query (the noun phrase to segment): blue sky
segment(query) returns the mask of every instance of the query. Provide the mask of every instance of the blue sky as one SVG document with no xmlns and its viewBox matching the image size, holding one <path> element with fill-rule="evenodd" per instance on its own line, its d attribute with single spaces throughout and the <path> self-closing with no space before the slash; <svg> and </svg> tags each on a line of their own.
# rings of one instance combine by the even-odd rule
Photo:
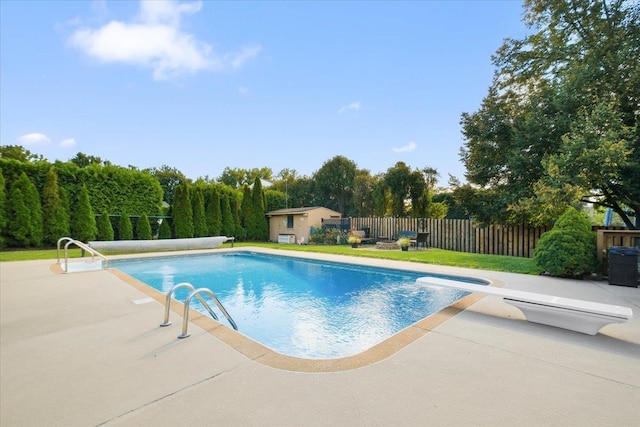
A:
<svg viewBox="0 0 640 427">
<path fill-rule="evenodd" d="M 353 1 L 164 2 L 110 1 L 0 1 L 0 144 L 22 146 L 53 161 L 71 159 L 78 151 L 126 167 L 175 167 L 190 178 L 219 176 L 225 168 L 272 168 L 274 175 L 286 168 L 310 176 L 335 155 L 343 155 L 373 174 L 384 172 L 400 160 L 413 168 L 435 167 L 441 175 L 440 185 L 446 185 L 449 173 L 464 181 L 464 168 L 458 157 L 463 141 L 459 122 L 461 113 L 476 111 L 490 84 L 494 69 L 490 59 L 506 37 L 521 38 L 526 34 L 521 1 Z"/>
</svg>

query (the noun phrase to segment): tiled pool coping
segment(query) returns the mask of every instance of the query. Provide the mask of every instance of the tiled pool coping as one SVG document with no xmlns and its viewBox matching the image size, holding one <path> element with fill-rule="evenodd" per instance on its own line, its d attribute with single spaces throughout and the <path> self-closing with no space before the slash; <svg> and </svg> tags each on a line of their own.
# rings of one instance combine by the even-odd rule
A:
<svg viewBox="0 0 640 427">
<path fill-rule="evenodd" d="M 484 297 L 483 295 L 470 294 L 450 306 L 415 323 L 368 349 L 355 355 L 332 359 L 305 359 L 281 354 L 230 328 L 193 309 L 189 312 L 190 321 L 236 350 L 250 359 L 267 366 L 279 369 L 304 372 L 334 372 L 355 369 L 378 362 L 396 353 Z M 382 260 L 356 259 L 333 256 L 327 256 L 323 254 L 295 253 L 259 248 L 238 248 L 215 250 L 229 252 L 255 252 L 310 259 L 318 259 L 335 262 L 348 262 L 352 264 L 380 266 Z M 115 268 L 109 268 L 110 272 L 122 280 L 164 305 L 166 300 L 165 294 Z M 172 300 L 171 307 L 173 314 L 174 327 L 181 328 L 184 306 L 180 301 Z M 417 265 L 409 271 L 428 273 L 427 265 Z M 170 256 L 179 254 L 145 254 L 144 257 Z M 503 286 L 492 280 L 490 286 Z M 131 258 L 140 258 L 143 256 L 136 255 Z M 181 329 L 176 329 L 177 336 Z M 179 320 L 174 317 L 179 316 Z"/>
</svg>

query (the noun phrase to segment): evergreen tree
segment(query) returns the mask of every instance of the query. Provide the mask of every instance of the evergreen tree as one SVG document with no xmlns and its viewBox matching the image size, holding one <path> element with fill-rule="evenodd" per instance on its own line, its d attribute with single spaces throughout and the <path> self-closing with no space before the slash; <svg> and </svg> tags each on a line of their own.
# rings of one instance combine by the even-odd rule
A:
<svg viewBox="0 0 640 427">
<path fill-rule="evenodd" d="M 6 247 L 7 229 L 6 231 L 7 223 L 6 194 L 6 185 L 4 176 L 0 168 L 0 248 Z"/>
<path fill-rule="evenodd" d="M 234 219 L 234 229 L 235 233 L 234 236 L 236 239 L 243 240 L 246 238 L 246 234 L 241 224 L 239 203 L 237 198 L 233 194 L 229 199 L 230 204 L 230 208 Z"/>
<path fill-rule="evenodd" d="M 90 203 L 89 196 L 86 186 L 82 185 L 73 211 L 74 213 L 71 228 L 72 237 L 83 242 L 87 242 L 95 239 L 97 232 L 96 220 Z"/>
<path fill-rule="evenodd" d="M 241 223 L 245 231 L 247 240 L 251 240 L 255 238 L 256 228 L 252 216 L 253 206 L 252 208 L 251 190 L 247 185 L 243 186 L 243 191 L 241 203 L 241 211 L 240 215 L 241 219 Z"/>
<path fill-rule="evenodd" d="M 118 224 L 118 240 L 133 240 L 133 228 L 131 220 L 127 212 L 122 212 Z"/>
<path fill-rule="evenodd" d="M 194 226 L 194 237 L 205 237 L 209 235 L 206 221 L 205 212 L 204 199 L 201 187 L 194 187 L 192 194 L 193 194 L 192 201 L 193 222 Z"/>
<path fill-rule="evenodd" d="M 40 246 L 43 241 L 43 231 L 42 208 L 40 195 L 34 183 L 29 178 L 28 180 L 26 201 L 30 214 L 31 228 L 32 232 L 31 237 L 31 246 Z"/>
<path fill-rule="evenodd" d="M 209 192 L 209 200 L 207 204 L 206 212 L 206 216 L 207 226 L 209 231 L 209 235 L 213 236 L 217 236 L 221 235 L 222 226 L 221 213 L 221 209 L 219 193 L 216 189 L 211 189 Z"/>
<path fill-rule="evenodd" d="M 158 238 L 161 239 L 171 239 L 172 237 L 172 232 L 171 227 L 169 223 L 169 219 L 164 218 L 160 224 Z"/>
<path fill-rule="evenodd" d="M 146 213 L 143 213 L 138 219 L 136 223 L 136 235 L 138 240 L 151 240 L 152 238 L 151 226 L 148 217 Z"/>
<path fill-rule="evenodd" d="M 222 224 L 222 228 L 221 233 L 225 236 L 231 237 L 235 236 L 235 227 L 234 220 L 230 206 L 229 199 L 228 195 L 223 193 L 220 198 L 221 208 Z"/>
<path fill-rule="evenodd" d="M 114 233 L 113 226 L 110 219 L 109 215 L 105 210 L 96 221 L 97 225 L 97 240 L 104 241 L 114 241 Z"/>
<path fill-rule="evenodd" d="M 252 205 L 252 215 L 255 226 L 255 240 L 265 241 L 268 240 L 268 224 L 265 215 L 265 206 L 264 197 L 260 178 L 255 178 L 251 195 Z"/>
<path fill-rule="evenodd" d="M 68 211 L 65 209 L 60 196 L 60 189 L 58 183 L 58 176 L 53 167 L 49 167 L 42 196 L 43 226 L 43 240 L 45 244 L 54 244 L 62 237 L 68 236 L 70 231 Z"/>
<path fill-rule="evenodd" d="M 9 239 L 9 244 L 12 246 L 26 247 L 30 246 L 32 227 L 30 219 L 30 214 L 26 198 L 27 191 L 25 179 L 28 180 L 27 175 L 23 172 L 19 179 L 13 182 L 10 188 L 9 194 L 7 214 L 8 222 L 8 228 L 7 232 Z"/>
<path fill-rule="evenodd" d="M 188 184 L 180 184 L 176 189 L 174 197 L 173 214 L 173 218 L 174 234 L 176 238 L 190 238 L 194 237 L 193 213 L 191 204 Z"/>
</svg>

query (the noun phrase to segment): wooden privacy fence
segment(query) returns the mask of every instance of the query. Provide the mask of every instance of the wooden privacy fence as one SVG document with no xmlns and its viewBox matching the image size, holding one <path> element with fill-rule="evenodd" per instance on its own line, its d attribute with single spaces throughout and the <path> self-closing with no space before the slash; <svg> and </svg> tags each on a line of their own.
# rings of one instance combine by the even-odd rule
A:
<svg viewBox="0 0 640 427">
<path fill-rule="evenodd" d="M 442 249 L 474 253 L 504 255 L 523 257 L 532 257 L 535 248 L 542 234 L 552 228 L 552 226 L 534 227 L 525 224 L 514 226 L 493 225 L 484 227 L 477 226 L 470 220 L 445 219 L 372 217 L 370 218 L 350 218 L 352 229 L 363 229 L 369 232 L 370 236 L 377 240 L 396 239 L 398 231 L 406 230 L 429 233 L 428 246 Z"/>
</svg>

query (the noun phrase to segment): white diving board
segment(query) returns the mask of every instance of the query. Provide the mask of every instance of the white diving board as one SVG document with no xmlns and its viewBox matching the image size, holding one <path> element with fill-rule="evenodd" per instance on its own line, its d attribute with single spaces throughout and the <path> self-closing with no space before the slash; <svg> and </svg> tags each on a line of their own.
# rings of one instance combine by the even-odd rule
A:
<svg viewBox="0 0 640 427">
<path fill-rule="evenodd" d="M 554 296 L 524 291 L 492 287 L 488 286 L 432 277 L 417 278 L 416 283 L 452 288 L 468 292 L 499 296 L 503 298 L 504 302 L 514 306 L 522 311 L 528 321 L 571 330 L 595 336 L 603 326 L 612 323 L 622 323 L 634 318 L 631 308 L 588 301 Z"/>
</svg>

